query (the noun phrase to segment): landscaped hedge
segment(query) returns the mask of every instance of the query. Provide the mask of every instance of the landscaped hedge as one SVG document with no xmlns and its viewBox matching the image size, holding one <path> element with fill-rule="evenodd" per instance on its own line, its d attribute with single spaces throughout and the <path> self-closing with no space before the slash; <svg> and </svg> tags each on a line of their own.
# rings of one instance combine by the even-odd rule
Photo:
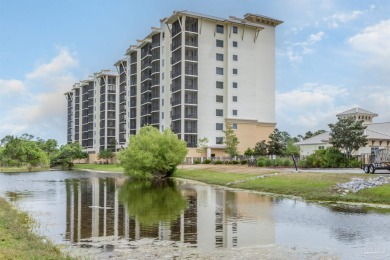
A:
<svg viewBox="0 0 390 260">
<path fill-rule="evenodd" d="M 306 168 L 337 168 L 356 167 L 360 167 L 360 162 L 356 158 L 352 158 L 348 160 L 345 155 L 338 150 L 332 147 L 328 147 L 328 148 L 315 151 L 315 153 L 306 157 L 305 159 L 299 161 L 299 167 Z"/>
</svg>

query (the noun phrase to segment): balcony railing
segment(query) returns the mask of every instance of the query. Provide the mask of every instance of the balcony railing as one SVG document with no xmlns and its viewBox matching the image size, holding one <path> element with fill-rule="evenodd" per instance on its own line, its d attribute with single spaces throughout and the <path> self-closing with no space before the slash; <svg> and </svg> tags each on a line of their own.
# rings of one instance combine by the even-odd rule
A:
<svg viewBox="0 0 390 260">
<path fill-rule="evenodd" d="M 197 104 L 198 103 L 197 98 L 186 98 L 185 101 L 186 104 Z"/>
<path fill-rule="evenodd" d="M 171 106 L 175 106 L 181 104 L 181 99 L 175 99 L 177 100 L 172 100 L 171 104 L 173 105 Z"/>
<path fill-rule="evenodd" d="M 185 113 L 185 118 L 196 119 L 198 118 L 197 113 Z"/>
</svg>

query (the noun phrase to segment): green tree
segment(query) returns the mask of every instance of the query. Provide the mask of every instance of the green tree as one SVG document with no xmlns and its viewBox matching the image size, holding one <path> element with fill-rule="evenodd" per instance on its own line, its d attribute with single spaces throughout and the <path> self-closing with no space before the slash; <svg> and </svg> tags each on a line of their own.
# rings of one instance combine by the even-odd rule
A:
<svg viewBox="0 0 390 260">
<path fill-rule="evenodd" d="M 226 129 L 223 131 L 225 135 L 224 140 L 225 147 L 224 151 L 232 157 L 237 156 L 238 154 L 237 147 L 239 143 L 238 137 L 237 137 L 235 132 L 233 129 L 231 124 L 229 123 L 226 124 Z"/>
<path fill-rule="evenodd" d="M 286 151 L 286 153 L 285 154 L 289 156 L 293 155 L 295 156 L 299 156 L 300 154 L 300 147 L 293 144 L 298 141 L 293 138 L 291 139 L 287 142 Z"/>
<path fill-rule="evenodd" d="M 261 141 L 256 143 L 256 144 L 254 148 L 254 155 L 257 156 L 263 156 L 267 155 L 267 144 L 265 140 L 263 140 Z"/>
<path fill-rule="evenodd" d="M 106 163 L 108 163 L 108 160 L 114 157 L 115 157 L 114 151 L 113 153 L 112 150 L 104 149 L 105 150 L 101 150 L 98 154 L 98 158 L 99 160 L 102 159 L 106 160 Z"/>
<path fill-rule="evenodd" d="M 155 177 L 159 178 L 171 176 L 178 164 L 182 163 L 187 153 L 186 142 L 178 139 L 177 135 L 173 133 L 170 129 L 166 129 L 162 134 L 159 130 L 151 126 L 144 126 L 137 135 L 131 135 L 128 147 L 125 149 L 120 151 L 118 156 L 120 163 L 124 168 L 126 174 L 137 179 L 149 179 Z"/>
<path fill-rule="evenodd" d="M 310 131 L 307 131 L 304 136 L 300 135 L 299 134 L 297 138 L 300 140 L 305 140 L 309 138 L 313 137 L 326 132 L 327 131 L 320 129 L 322 130 L 318 130 L 315 132 L 314 133 Z"/>
<path fill-rule="evenodd" d="M 244 155 L 246 156 L 250 156 L 254 155 L 254 150 L 249 147 L 245 150 Z"/>
<path fill-rule="evenodd" d="M 275 128 L 273 132 L 269 135 L 269 139 L 267 147 L 268 153 L 268 154 L 272 155 L 276 155 L 283 156 L 285 153 L 286 149 L 286 145 L 284 141 L 284 138 L 281 132 L 276 128 Z"/>
<path fill-rule="evenodd" d="M 87 158 L 88 154 L 84 152 L 82 146 L 77 142 L 76 142 L 68 144 L 64 145 L 63 144 L 52 159 L 51 164 L 51 166 L 60 166 L 64 169 L 72 169 L 73 165 L 74 165 L 73 161 L 75 160 Z"/>
<path fill-rule="evenodd" d="M 7 136 L 1 140 L 3 145 L 2 149 L 1 161 L 2 165 L 14 167 L 27 166 L 31 169 L 31 167 L 38 167 L 36 166 L 47 167 L 49 164 L 49 159 L 45 152 L 40 148 L 36 142 L 31 140 L 33 136 L 25 134 L 20 137 Z"/>
<path fill-rule="evenodd" d="M 330 142 L 335 148 L 339 149 L 344 150 L 348 160 L 350 158 L 353 151 L 357 151 L 360 148 L 365 146 L 368 142 L 367 136 L 365 133 L 366 126 L 363 125 L 363 121 L 357 121 L 352 118 L 344 118 L 346 119 L 341 119 L 335 124 L 330 124 L 328 125 L 331 131 L 330 134 Z"/>
<path fill-rule="evenodd" d="M 44 139 L 38 138 L 37 139 L 37 143 L 40 148 L 49 155 L 51 155 L 55 153 L 58 149 L 58 142 L 54 139 L 49 139 L 45 141 Z"/>
<path fill-rule="evenodd" d="M 196 150 L 201 156 L 207 152 L 208 144 L 209 141 L 207 137 L 203 137 L 205 138 L 199 138 L 198 141 Z"/>
</svg>

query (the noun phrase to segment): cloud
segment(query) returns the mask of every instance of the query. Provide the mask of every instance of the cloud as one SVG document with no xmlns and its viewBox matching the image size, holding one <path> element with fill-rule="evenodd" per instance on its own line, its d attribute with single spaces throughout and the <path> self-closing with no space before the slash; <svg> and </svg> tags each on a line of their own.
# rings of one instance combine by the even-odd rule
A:
<svg viewBox="0 0 390 260">
<path fill-rule="evenodd" d="M 290 129 L 292 135 L 296 135 L 310 130 L 327 129 L 327 124 L 334 122 L 336 118 L 335 115 L 341 111 L 349 109 L 349 106 L 340 105 L 342 100 L 349 97 L 349 93 L 347 89 L 341 86 L 327 85 L 322 85 L 315 83 L 306 83 L 300 88 L 285 92 L 276 92 L 276 113 L 278 117 L 277 121 L 280 129 Z"/>
<path fill-rule="evenodd" d="M 23 82 L 19 80 L 6 80 L 0 79 L 0 97 L 17 94 L 21 93 L 25 91 L 25 87 Z"/>
<path fill-rule="evenodd" d="M 48 63 L 39 65 L 33 72 L 27 74 L 26 77 L 29 80 L 45 80 L 49 77 L 57 76 L 61 76 L 68 73 L 68 69 L 78 66 L 78 60 L 74 57 L 72 55 L 67 48 L 61 47 L 59 50 L 59 54 L 55 57 Z"/>
<path fill-rule="evenodd" d="M 378 118 L 374 120 L 377 122 L 390 122 L 389 100 L 390 100 L 390 85 L 367 85 L 359 88 L 355 91 L 354 98 L 360 104 L 362 104 L 363 108 L 367 109 L 372 112 L 378 113 Z M 360 93 L 365 93 L 365 95 L 360 95 Z"/>
<path fill-rule="evenodd" d="M 296 63 L 302 61 L 304 55 L 307 55 L 313 52 L 313 45 L 314 45 L 322 40 L 325 35 L 326 34 L 322 31 L 317 32 L 317 33 L 309 35 L 305 41 L 299 42 L 287 42 L 288 47 L 284 53 L 282 51 L 282 55 L 287 56 L 290 62 Z"/>
<path fill-rule="evenodd" d="M 378 57 L 381 57 L 386 59 L 390 58 L 390 19 L 382 21 L 375 25 L 366 28 L 356 35 L 349 38 L 348 43 L 355 49 L 364 53 Z"/>
<path fill-rule="evenodd" d="M 77 81 L 74 75 L 74 69 L 78 67 L 78 61 L 74 54 L 70 53 L 66 48 L 61 48 L 56 56 L 47 63 L 40 64 L 32 71 L 26 74 L 25 79 L 21 80 L 14 79 L 6 81 L 0 79 L 0 94 L 5 93 L 18 92 L 18 95 L 11 99 L 3 100 L 2 104 L 7 110 L 2 112 L 2 123 L 0 127 L 0 136 L 4 136 L 10 134 L 19 135 L 27 132 L 45 139 L 52 138 L 58 139 L 60 142 L 64 142 L 66 133 L 65 121 L 66 111 L 66 103 L 63 93 L 69 89 Z"/>
<path fill-rule="evenodd" d="M 341 23 L 346 23 L 356 19 L 360 16 L 364 14 L 364 11 L 356 10 L 353 11 L 348 13 L 338 13 L 334 14 L 331 16 L 324 18 L 324 20 L 328 25 L 329 28 L 337 28 L 339 27 Z"/>
</svg>

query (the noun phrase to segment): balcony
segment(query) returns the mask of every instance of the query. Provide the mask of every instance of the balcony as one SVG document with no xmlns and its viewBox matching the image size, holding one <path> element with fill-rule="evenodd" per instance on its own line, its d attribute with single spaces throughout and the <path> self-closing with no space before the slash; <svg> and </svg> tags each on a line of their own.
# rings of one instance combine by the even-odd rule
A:
<svg viewBox="0 0 390 260">
<path fill-rule="evenodd" d="M 158 90 L 156 91 L 153 90 L 151 95 L 151 99 L 155 99 L 160 97 L 160 92 Z"/>
<path fill-rule="evenodd" d="M 186 104 L 195 104 L 195 106 L 198 102 L 197 98 L 186 98 L 185 101 Z"/>
<path fill-rule="evenodd" d="M 172 120 L 182 119 L 181 118 L 181 113 L 176 113 L 178 114 L 173 114 L 171 118 L 172 118 Z"/>
</svg>

